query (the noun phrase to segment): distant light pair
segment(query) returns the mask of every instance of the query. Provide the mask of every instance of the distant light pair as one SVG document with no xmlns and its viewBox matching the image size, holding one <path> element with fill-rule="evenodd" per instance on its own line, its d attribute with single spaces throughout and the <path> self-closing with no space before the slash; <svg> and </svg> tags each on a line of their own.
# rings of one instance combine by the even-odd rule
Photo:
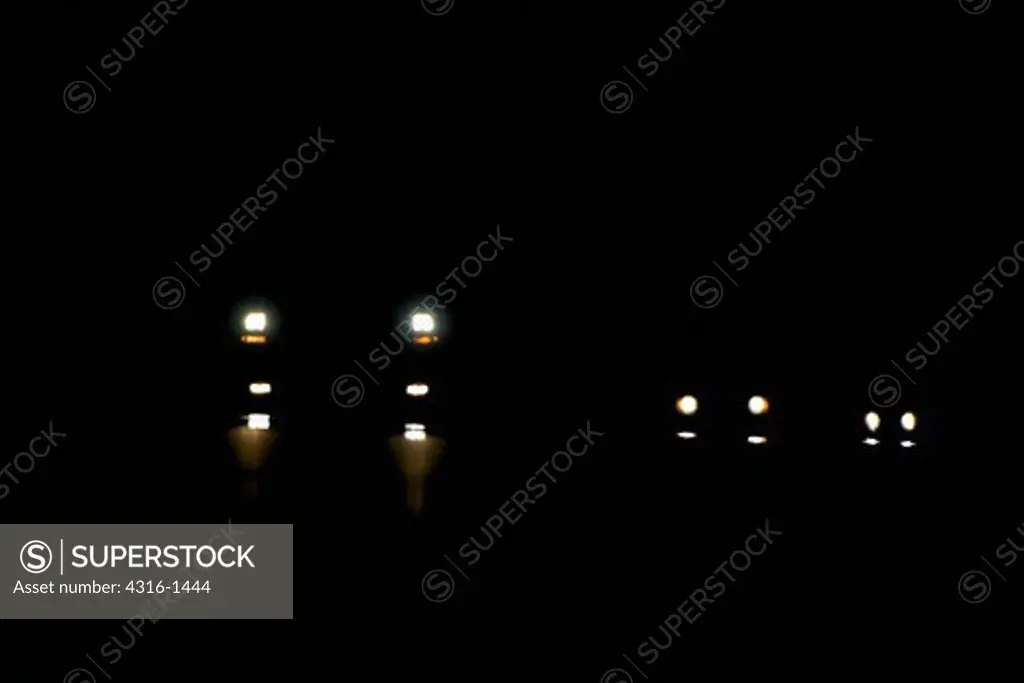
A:
<svg viewBox="0 0 1024 683">
<path fill-rule="evenodd" d="M 747 436 L 747 442 L 754 445 L 761 445 L 767 442 L 767 437 L 756 435 Z M 686 431 L 676 433 L 678 437 L 687 440 L 696 438 L 697 436 L 696 432 Z"/>
<path fill-rule="evenodd" d="M 900 419 L 901 426 L 905 431 L 910 432 L 915 430 L 918 422 L 916 415 L 912 412 L 905 412 Z M 877 413 L 872 411 L 866 414 L 865 419 L 865 423 L 869 431 L 873 433 L 877 432 L 881 423 L 881 418 Z M 865 445 L 876 446 L 881 442 L 875 437 L 866 437 L 863 442 Z M 905 448 L 917 446 L 915 442 L 911 440 L 901 440 L 900 445 Z"/>
<path fill-rule="evenodd" d="M 260 311 L 254 311 L 246 314 L 243 320 L 243 327 L 247 332 L 258 333 L 266 331 L 268 324 L 268 317 L 266 312 Z M 417 313 L 412 316 L 411 321 L 413 332 L 430 333 L 434 331 L 435 327 L 434 317 L 426 313 Z"/>
<path fill-rule="evenodd" d="M 692 415 L 696 413 L 698 408 L 698 403 L 696 398 L 690 394 L 678 399 L 676 406 L 679 413 L 686 415 Z M 767 413 L 769 408 L 769 403 L 763 396 L 752 396 L 748 402 L 748 410 L 755 415 L 761 415 Z"/>
<path fill-rule="evenodd" d="M 677 411 L 684 415 L 691 416 L 697 412 L 698 408 L 698 401 L 693 395 L 686 395 L 677 400 L 676 405 Z M 748 400 L 748 409 L 752 415 L 762 415 L 767 413 L 769 408 L 769 403 L 763 396 L 755 395 Z M 767 438 L 759 435 L 752 435 L 747 438 L 748 443 L 755 445 L 761 445 L 767 443 Z M 687 440 L 697 438 L 697 433 L 690 431 L 677 432 L 679 437 Z"/>
</svg>

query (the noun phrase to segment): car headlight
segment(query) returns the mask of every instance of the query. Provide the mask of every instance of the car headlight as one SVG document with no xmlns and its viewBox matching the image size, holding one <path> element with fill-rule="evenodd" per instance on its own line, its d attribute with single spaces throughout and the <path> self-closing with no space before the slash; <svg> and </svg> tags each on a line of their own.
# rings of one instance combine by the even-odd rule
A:
<svg viewBox="0 0 1024 683">
<path fill-rule="evenodd" d="M 254 413 L 248 415 L 248 428 L 256 430 L 266 430 L 270 428 L 270 415 Z"/>
<path fill-rule="evenodd" d="M 417 313 L 412 316 L 411 320 L 413 332 L 430 333 L 434 331 L 435 323 L 433 316 L 426 313 Z"/>
<path fill-rule="evenodd" d="M 909 431 L 913 431 L 916 427 L 917 423 L 917 419 L 915 414 L 911 412 L 906 412 L 901 416 L 900 423 L 904 430 Z"/>
<path fill-rule="evenodd" d="M 698 410 L 698 403 L 695 397 L 688 395 L 677 400 L 676 407 L 678 412 L 684 415 L 692 415 Z"/>
<path fill-rule="evenodd" d="M 877 413 L 873 412 L 868 412 L 865 417 L 865 423 L 869 431 L 873 432 L 877 431 L 880 425 L 880 417 Z"/>
<path fill-rule="evenodd" d="M 265 332 L 267 327 L 267 315 L 263 312 L 249 312 L 244 319 L 243 324 L 246 331 L 256 333 Z"/>
<path fill-rule="evenodd" d="M 748 402 L 748 408 L 752 415 L 761 415 L 767 413 L 769 405 L 766 399 L 760 396 L 752 396 Z"/>
</svg>

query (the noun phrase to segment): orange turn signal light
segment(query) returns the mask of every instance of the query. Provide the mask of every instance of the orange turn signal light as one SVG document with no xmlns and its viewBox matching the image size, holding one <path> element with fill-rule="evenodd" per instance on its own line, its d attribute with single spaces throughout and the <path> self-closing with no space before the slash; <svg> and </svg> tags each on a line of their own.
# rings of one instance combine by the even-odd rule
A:
<svg viewBox="0 0 1024 683">
<path fill-rule="evenodd" d="M 265 335 L 243 335 L 240 340 L 244 343 L 257 344 L 261 344 L 266 343 L 267 339 Z"/>
<path fill-rule="evenodd" d="M 434 336 L 433 337 L 424 335 L 425 336 L 420 336 L 413 339 L 413 343 L 422 345 L 426 345 L 437 341 L 438 337 Z"/>
</svg>

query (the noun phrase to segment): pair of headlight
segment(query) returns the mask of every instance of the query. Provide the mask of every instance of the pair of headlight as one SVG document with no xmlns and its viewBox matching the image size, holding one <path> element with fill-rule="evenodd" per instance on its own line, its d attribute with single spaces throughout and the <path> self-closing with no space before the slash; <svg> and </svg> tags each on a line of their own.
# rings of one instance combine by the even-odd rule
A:
<svg viewBox="0 0 1024 683">
<path fill-rule="evenodd" d="M 245 314 L 242 320 L 242 326 L 246 333 L 242 338 L 243 343 L 266 343 L 266 335 L 269 325 L 269 318 L 266 311 L 256 310 Z M 419 334 L 412 341 L 418 344 L 426 344 L 437 341 L 436 336 L 431 336 L 436 326 L 434 317 L 427 313 L 417 313 L 411 316 L 411 323 L 412 331 Z"/>
<path fill-rule="evenodd" d="M 686 395 L 677 400 L 676 405 L 677 411 L 684 415 L 694 415 L 698 409 L 698 401 L 693 395 Z M 769 404 L 767 400 L 761 396 L 757 395 L 750 398 L 748 402 L 748 409 L 752 415 L 762 415 L 768 412 Z"/>
<path fill-rule="evenodd" d="M 903 429 L 908 432 L 915 430 L 918 422 L 916 416 L 913 412 L 905 412 L 900 419 L 900 423 Z M 881 424 L 880 416 L 874 412 L 869 412 L 865 417 L 865 423 L 870 432 L 876 432 Z"/>
<path fill-rule="evenodd" d="M 697 413 L 698 407 L 698 402 L 695 396 L 687 395 L 678 399 L 676 403 L 676 408 L 678 412 L 689 417 Z M 749 399 L 747 408 L 752 415 L 763 415 L 767 413 L 769 409 L 769 403 L 763 396 L 755 395 Z M 767 442 L 767 438 L 760 435 L 752 435 L 747 438 L 748 443 L 756 445 L 760 445 Z M 677 434 L 680 438 L 687 439 L 692 439 L 697 437 L 697 433 L 690 431 L 677 432 Z"/>
<path fill-rule="evenodd" d="M 903 430 L 907 432 L 912 432 L 916 429 L 918 421 L 916 415 L 912 412 L 904 412 L 900 419 L 900 424 Z M 881 419 L 879 415 L 873 411 L 865 414 L 865 424 L 870 432 L 876 433 L 880 427 L 881 423 Z M 869 436 L 862 441 L 867 445 L 874 446 L 879 444 L 880 442 L 877 438 Z M 915 442 L 906 438 L 900 442 L 901 446 L 907 448 L 916 446 Z"/>
</svg>

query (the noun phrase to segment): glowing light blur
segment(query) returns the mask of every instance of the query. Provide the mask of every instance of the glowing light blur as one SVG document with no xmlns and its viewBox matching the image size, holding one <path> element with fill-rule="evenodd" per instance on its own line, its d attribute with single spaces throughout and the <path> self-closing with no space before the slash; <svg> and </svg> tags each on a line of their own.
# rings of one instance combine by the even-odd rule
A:
<svg viewBox="0 0 1024 683">
<path fill-rule="evenodd" d="M 766 413 L 769 407 L 767 400 L 760 396 L 753 396 L 748 403 L 748 408 L 751 413 L 755 415 L 760 415 Z"/>
<path fill-rule="evenodd" d="M 423 345 L 427 345 L 438 341 L 437 336 L 428 336 L 424 335 L 413 338 L 413 344 Z"/>
<path fill-rule="evenodd" d="M 231 447 L 234 452 L 236 460 L 242 469 L 251 472 L 261 469 L 266 462 L 272 446 L 276 441 L 278 436 L 275 429 L 250 429 L 241 425 L 228 430 L 229 442 Z"/>
<path fill-rule="evenodd" d="M 267 325 L 267 317 L 266 313 L 260 312 L 254 312 L 246 315 L 243 322 L 245 330 L 249 332 L 265 332 Z"/>
<path fill-rule="evenodd" d="M 417 514 L 423 510 L 426 495 L 425 482 L 438 463 L 444 446 L 444 441 L 436 436 L 427 435 L 421 430 L 410 430 L 416 433 L 407 436 L 397 435 L 388 438 L 388 442 L 399 468 L 405 479 L 408 508 Z"/>
<path fill-rule="evenodd" d="M 917 420 L 915 414 L 911 412 L 907 412 L 902 415 L 901 420 L 901 424 L 904 430 L 908 431 L 912 431 L 916 428 Z"/>
<path fill-rule="evenodd" d="M 748 443 L 758 445 L 764 444 L 767 442 L 767 438 L 763 436 L 748 436 L 747 439 Z"/>
<path fill-rule="evenodd" d="M 270 428 L 270 415 L 254 413 L 248 415 L 248 428 L 256 430 L 266 430 Z"/>
<path fill-rule="evenodd" d="M 868 437 L 863 440 L 863 443 L 867 445 L 874 446 L 878 445 L 880 443 L 878 439 L 872 437 Z"/>
<path fill-rule="evenodd" d="M 696 398 L 690 395 L 688 395 L 678 399 L 676 406 L 678 412 L 685 415 L 692 415 L 698 410 L 698 404 Z"/>
<path fill-rule="evenodd" d="M 901 446 L 905 448 L 908 448 L 916 446 L 916 443 L 910 440 L 903 440 L 905 441 L 901 441 Z"/>
<path fill-rule="evenodd" d="M 271 393 L 271 385 L 268 383 L 251 383 L 249 387 L 250 393 L 254 395 L 263 395 Z"/>
<path fill-rule="evenodd" d="M 684 431 L 678 433 L 677 436 L 684 439 L 692 439 L 697 437 L 697 434 L 694 432 Z"/>
<path fill-rule="evenodd" d="M 419 430 L 407 430 L 404 434 L 404 438 L 409 441 L 426 441 L 426 435 L 425 431 Z"/>
<path fill-rule="evenodd" d="M 865 423 L 868 429 L 872 432 L 876 432 L 880 425 L 880 418 L 878 414 L 874 412 L 869 412 L 865 417 Z"/>
<path fill-rule="evenodd" d="M 407 386 L 406 391 L 407 395 L 418 397 L 428 394 L 429 388 L 426 384 L 418 383 L 416 384 L 411 384 Z"/>
<path fill-rule="evenodd" d="M 426 427 L 424 425 L 417 423 L 405 423 L 405 431 L 425 431 Z"/>
<path fill-rule="evenodd" d="M 266 336 L 262 335 L 244 335 L 240 338 L 243 343 L 258 344 L 262 344 L 266 342 Z"/>
<path fill-rule="evenodd" d="M 418 332 L 429 333 L 434 331 L 435 323 L 432 315 L 425 313 L 417 313 L 412 316 L 412 327 L 413 331 Z"/>
</svg>

